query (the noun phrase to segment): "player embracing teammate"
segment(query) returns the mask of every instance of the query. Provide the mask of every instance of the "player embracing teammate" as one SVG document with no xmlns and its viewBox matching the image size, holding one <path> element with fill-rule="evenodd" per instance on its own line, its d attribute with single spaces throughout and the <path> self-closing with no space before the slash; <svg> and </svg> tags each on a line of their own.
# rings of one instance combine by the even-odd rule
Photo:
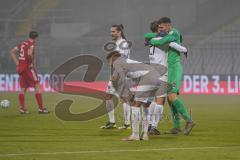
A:
<svg viewBox="0 0 240 160">
<path fill-rule="evenodd" d="M 15 47 L 10 51 L 11 56 L 16 65 L 19 76 L 19 81 L 21 89 L 18 96 L 19 100 L 20 113 L 23 114 L 27 114 L 29 113 L 25 105 L 25 93 L 29 87 L 31 87 L 35 88 L 35 96 L 37 101 L 38 107 L 38 113 L 41 114 L 45 114 L 50 112 L 45 108 L 43 106 L 42 94 L 41 91 L 35 66 L 35 41 L 39 34 L 35 31 L 31 31 L 29 34 L 29 39 L 21 43 Z"/>
<path fill-rule="evenodd" d="M 181 40 L 181 36 L 178 30 L 177 30 L 171 26 L 171 20 L 167 17 L 163 17 L 158 21 L 152 23 L 151 28 L 152 32 L 145 34 L 145 45 L 150 47 L 150 65 L 145 64 L 122 57 L 118 51 L 111 52 L 107 56 L 108 63 L 112 66 L 113 70 L 111 78 L 115 85 L 114 86 L 120 96 L 123 92 L 123 87 L 121 87 L 124 83 L 127 77 L 133 80 L 138 78 L 138 82 L 134 92 L 131 90 L 135 96 L 133 103 L 131 104 L 132 128 L 132 133 L 129 137 L 122 139 L 127 141 L 144 140 L 148 140 L 148 131 L 158 135 L 157 124 L 159 122 L 163 109 L 164 102 L 166 96 L 173 116 L 174 127 L 170 131 L 171 134 L 177 134 L 181 132 L 179 114 L 183 117 L 186 122 L 186 125 L 183 131 L 184 135 L 189 135 L 195 124 L 192 119 L 185 106 L 177 96 L 179 94 L 182 77 L 182 66 L 180 61 L 181 53 L 186 54 L 187 50 L 186 48 L 180 45 Z M 155 101 L 153 109 L 148 109 L 148 108 L 155 97 Z M 142 130 L 140 134 L 139 130 L 139 125 L 141 120 L 142 122 Z M 142 116 L 140 113 L 140 107 L 143 106 Z M 154 121 L 150 121 L 150 119 L 154 119 Z M 148 126 L 150 122 L 151 127 Z"/>
<path fill-rule="evenodd" d="M 171 134 L 177 134 L 183 131 L 181 130 L 180 125 L 180 119 L 179 115 L 181 115 L 186 122 L 185 128 L 184 128 L 183 132 L 185 135 L 189 135 L 192 129 L 196 124 L 193 121 L 191 116 L 188 112 L 185 106 L 182 102 L 177 96 L 180 92 L 180 88 L 182 77 L 182 69 L 180 52 L 173 48 L 174 47 L 169 47 L 167 52 L 168 54 L 167 58 L 168 70 L 168 89 L 167 98 L 169 105 L 171 109 L 174 125 L 174 126 L 170 131 Z M 167 35 L 160 39 L 155 38 L 159 35 L 156 33 L 148 33 L 144 35 L 145 39 L 148 39 L 150 44 L 154 46 L 159 46 L 163 47 L 164 45 L 169 44 L 173 42 L 180 44 L 181 40 L 181 36 L 178 30 L 172 27 L 171 21 L 170 18 L 166 17 L 162 17 L 158 22 L 159 31 L 167 34 Z"/>
<path fill-rule="evenodd" d="M 159 72 L 155 70 L 155 68 L 147 64 L 122 57 L 118 51 L 114 51 L 107 54 L 107 60 L 109 64 L 113 68 L 113 72 L 111 78 L 113 85 L 117 92 L 120 97 L 124 94 L 124 88 L 126 77 L 134 81 L 135 79 L 137 86 L 133 88 L 135 90 L 131 89 L 132 94 L 134 94 L 134 99 L 131 105 L 132 130 L 132 134 L 128 137 L 123 139 L 125 141 L 133 141 L 144 140 L 148 140 L 148 135 L 149 115 L 148 108 L 151 102 L 150 98 L 155 96 L 157 90 L 162 86 L 164 82 L 160 78 Z M 140 122 L 142 122 L 142 129 L 140 133 Z M 142 115 L 140 111 L 142 105 L 143 109 Z"/>
<path fill-rule="evenodd" d="M 150 47 L 149 59 L 150 65 L 154 67 L 159 73 L 160 75 L 160 79 L 165 82 L 158 90 L 154 98 L 156 100 L 152 102 L 149 108 L 150 121 L 149 124 L 149 133 L 152 135 L 159 135 L 160 133 L 157 128 L 162 116 L 163 112 L 163 105 L 165 104 L 165 100 L 167 96 L 167 79 L 168 74 L 167 69 L 167 52 L 169 48 L 169 47 L 173 48 L 181 53 L 183 53 L 187 52 L 187 49 L 179 44 L 175 42 L 171 42 L 168 44 L 163 45 L 165 46 L 157 46 L 151 45 L 149 41 L 150 39 L 146 38 L 145 41 L 145 45 Z M 168 34 L 167 33 L 160 30 L 159 27 L 159 22 L 157 21 L 153 21 L 150 26 L 150 30 L 157 35 L 154 39 L 157 40 L 162 38 L 166 36 Z M 148 33 L 151 34 L 153 33 Z"/>
</svg>

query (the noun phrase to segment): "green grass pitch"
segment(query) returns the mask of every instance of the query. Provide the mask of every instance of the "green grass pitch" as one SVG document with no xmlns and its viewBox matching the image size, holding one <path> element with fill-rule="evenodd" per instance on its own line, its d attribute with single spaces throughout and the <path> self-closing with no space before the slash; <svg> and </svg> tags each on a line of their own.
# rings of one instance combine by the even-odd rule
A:
<svg viewBox="0 0 240 160">
<path fill-rule="evenodd" d="M 38 115 L 34 94 L 28 93 L 26 97 L 26 104 L 31 114 L 27 115 L 20 115 L 18 111 L 17 93 L 7 93 L 1 92 L 0 99 L 9 99 L 12 105 L 7 109 L 0 109 L 0 160 L 38 160 L 42 159 L 51 160 L 96 160 L 100 159 L 105 160 L 131 160 L 135 159 L 140 160 L 152 159 L 167 160 L 240 160 L 240 100 L 239 96 L 224 96 L 202 95 L 182 95 L 181 98 L 188 107 L 197 125 L 190 136 L 181 135 L 177 136 L 169 135 L 151 136 L 149 141 L 129 142 L 122 142 L 120 139 L 130 134 L 130 130 L 103 130 L 98 128 L 108 120 L 106 115 L 96 119 L 86 122 L 66 122 L 57 118 L 54 113 L 54 107 L 60 100 L 68 98 L 75 100 L 70 110 L 74 113 L 82 112 L 89 109 L 97 104 L 98 100 L 92 99 L 85 97 L 64 95 L 49 93 L 43 96 L 45 104 L 51 112 L 49 115 Z M 158 128 L 163 132 L 169 130 L 172 126 L 169 116 L 169 112 L 168 105 L 165 104 L 164 117 Z M 121 125 L 123 121 L 122 109 L 120 104 L 116 112 L 117 125 Z"/>
</svg>

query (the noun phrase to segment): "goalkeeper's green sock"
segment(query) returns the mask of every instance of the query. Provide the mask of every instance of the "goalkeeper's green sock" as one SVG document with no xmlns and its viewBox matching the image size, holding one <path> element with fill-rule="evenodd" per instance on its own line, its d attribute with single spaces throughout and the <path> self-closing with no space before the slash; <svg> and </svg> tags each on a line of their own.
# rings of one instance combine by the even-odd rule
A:
<svg viewBox="0 0 240 160">
<path fill-rule="evenodd" d="M 182 102 L 178 99 L 176 99 L 176 100 L 172 102 L 172 105 L 176 107 L 177 110 L 187 122 L 192 121 L 192 119 L 186 108 Z"/>
<path fill-rule="evenodd" d="M 169 104 L 171 111 L 173 120 L 174 128 L 180 128 L 180 118 L 177 110 L 176 107 L 172 106 L 174 105 Z"/>
</svg>

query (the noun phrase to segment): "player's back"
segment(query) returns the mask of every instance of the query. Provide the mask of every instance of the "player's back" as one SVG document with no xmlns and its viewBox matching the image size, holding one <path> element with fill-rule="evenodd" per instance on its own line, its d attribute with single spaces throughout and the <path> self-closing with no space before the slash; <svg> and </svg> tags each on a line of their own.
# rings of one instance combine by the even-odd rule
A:
<svg viewBox="0 0 240 160">
<path fill-rule="evenodd" d="M 18 57 L 19 63 L 18 70 L 20 73 L 24 71 L 25 69 L 29 68 L 30 63 L 31 65 L 31 60 L 29 58 L 28 52 L 31 46 L 34 46 L 34 43 L 28 40 L 26 41 L 25 41 L 21 43 L 17 46 L 19 53 Z"/>
<path fill-rule="evenodd" d="M 166 56 L 167 58 L 167 53 L 163 50 L 155 46 L 151 46 L 153 47 L 150 47 L 150 51 L 149 58 L 150 64 L 160 64 L 164 66 L 167 66 L 167 60 Z"/>
<path fill-rule="evenodd" d="M 120 70 L 122 71 L 124 75 L 129 77 L 132 78 L 139 78 L 148 74 L 151 73 L 158 75 L 158 73 L 152 66 L 145 64 L 141 62 L 136 61 L 129 59 L 125 59 L 127 58 L 119 57 L 114 63 L 114 69 L 122 68 Z"/>
</svg>

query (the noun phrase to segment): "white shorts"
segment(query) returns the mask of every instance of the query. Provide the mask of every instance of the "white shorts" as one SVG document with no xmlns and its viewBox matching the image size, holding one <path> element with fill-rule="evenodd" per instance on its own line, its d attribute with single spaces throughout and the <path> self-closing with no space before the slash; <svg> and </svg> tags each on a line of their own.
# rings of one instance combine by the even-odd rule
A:
<svg viewBox="0 0 240 160">
<path fill-rule="evenodd" d="M 145 103 L 151 102 L 155 101 L 155 97 L 150 97 L 142 98 L 144 97 L 140 98 L 135 97 L 135 99 L 133 100 Z"/>
</svg>

